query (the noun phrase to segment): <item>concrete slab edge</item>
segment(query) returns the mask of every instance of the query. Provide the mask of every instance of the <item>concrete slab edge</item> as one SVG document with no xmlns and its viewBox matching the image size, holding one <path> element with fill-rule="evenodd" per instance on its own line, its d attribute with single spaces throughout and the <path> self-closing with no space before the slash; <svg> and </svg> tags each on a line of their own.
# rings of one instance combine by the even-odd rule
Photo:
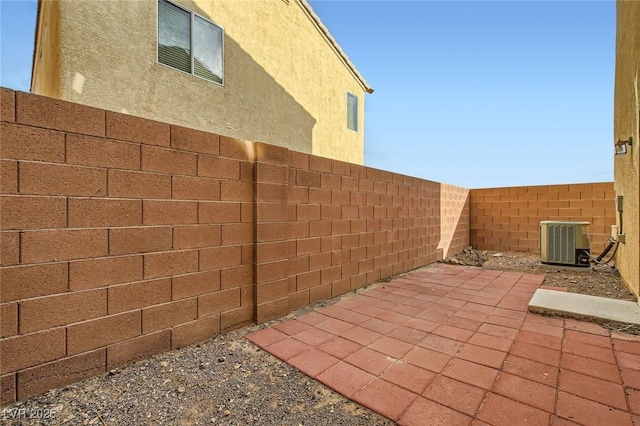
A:
<svg viewBox="0 0 640 426">
<path fill-rule="evenodd" d="M 530 301 L 528 310 L 533 313 L 551 315 L 555 315 L 579 319 L 597 319 L 617 322 L 625 324 L 640 325 L 640 306 L 635 302 L 604 298 L 573 293 L 561 292 L 553 290 L 537 289 Z"/>
</svg>

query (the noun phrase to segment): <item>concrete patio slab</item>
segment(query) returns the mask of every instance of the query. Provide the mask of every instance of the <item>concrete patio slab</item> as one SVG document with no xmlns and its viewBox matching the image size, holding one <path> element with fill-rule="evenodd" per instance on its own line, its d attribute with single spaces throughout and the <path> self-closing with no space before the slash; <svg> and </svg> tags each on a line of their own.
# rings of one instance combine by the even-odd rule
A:
<svg viewBox="0 0 640 426">
<path fill-rule="evenodd" d="M 640 306 L 637 302 L 619 300 L 573 293 L 542 289 L 537 289 L 529 303 L 529 311 L 542 314 L 559 314 L 565 316 L 580 318 L 594 318 L 632 324 L 640 325 Z"/>
<path fill-rule="evenodd" d="M 570 318 L 544 316 L 528 311 L 531 297 L 539 292 L 544 276 L 447 265 L 435 265 L 343 297 L 333 303 L 252 333 L 246 337 L 265 350 L 345 396 L 387 417 L 402 426 L 472 425 L 535 425 L 564 424 L 601 425 L 605 424 L 630 425 L 640 420 L 640 336 L 610 332 L 599 325 Z M 560 291 L 546 290 L 560 295 L 567 295 Z"/>
</svg>

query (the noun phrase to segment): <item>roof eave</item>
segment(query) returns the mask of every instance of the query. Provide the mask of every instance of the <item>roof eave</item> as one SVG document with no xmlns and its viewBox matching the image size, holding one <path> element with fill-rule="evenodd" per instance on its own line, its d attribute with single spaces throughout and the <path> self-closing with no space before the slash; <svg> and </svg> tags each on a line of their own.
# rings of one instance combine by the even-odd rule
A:
<svg viewBox="0 0 640 426">
<path fill-rule="evenodd" d="M 374 90 L 367 82 L 354 65 L 330 33 L 327 27 L 323 24 L 318 15 L 316 15 L 311 6 L 306 0 L 298 0 L 299 3 L 311 19 L 315 24 L 331 46 L 360 83 L 366 92 L 371 94 Z"/>
<path fill-rule="evenodd" d="M 33 92 L 34 78 L 34 74 L 36 58 L 36 54 L 38 45 L 38 37 L 40 29 L 40 22 L 41 4 L 43 0 L 37 0 L 37 8 L 34 35 L 33 49 L 31 69 L 30 92 Z"/>
</svg>

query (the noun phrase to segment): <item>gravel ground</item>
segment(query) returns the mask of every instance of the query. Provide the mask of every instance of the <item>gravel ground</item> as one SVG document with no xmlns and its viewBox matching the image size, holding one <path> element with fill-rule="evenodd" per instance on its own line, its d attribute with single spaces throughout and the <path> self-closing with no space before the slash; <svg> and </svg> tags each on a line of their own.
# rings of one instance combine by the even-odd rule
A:
<svg viewBox="0 0 640 426">
<path fill-rule="evenodd" d="M 270 324 L 266 323 L 233 331 L 183 349 L 166 353 L 112 371 L 14 404 L 0 411 L 0 423 L 4 425 L 41 425 L 58 424 L 81 425 L 296 425 L 394 425 L 391 421 L 345 398 L 253 345 L 243 336 Z M 623 284 L 615 268 L 597 267 L 590 271 L 578 271 L 540 265 L 535 254 L 500 252 L 479 252 L 466 248 L 464 253 L 448 259 L 449 263 L 465 264 L 482 268 L 546 274 L 544 285 L 568 287 L 568 291 L 622 299 L 635 300 Z M 640 328 L 623 326 L 616 323 L 599 323 L 613 331 L 640 334 Z M 330 301 L 300 310 L 287 317 L 294 317 Z"/>
<path fill-rule="evenodd" d="M 266 326 L 262 325 L 233 331 L 213 338 L 203 343 L 163 354 L 112 371 L 14 404 L 0 411 L 0 425 L 43 425 L 58 424 L 81 425 L 300 425 L 394 425 L 391 421 L 345 398 L 260 349 L 244 338 L 246 334 Z M 39 418 L 44 413 L 54 414 L 48 419 Z"/>
</svg>

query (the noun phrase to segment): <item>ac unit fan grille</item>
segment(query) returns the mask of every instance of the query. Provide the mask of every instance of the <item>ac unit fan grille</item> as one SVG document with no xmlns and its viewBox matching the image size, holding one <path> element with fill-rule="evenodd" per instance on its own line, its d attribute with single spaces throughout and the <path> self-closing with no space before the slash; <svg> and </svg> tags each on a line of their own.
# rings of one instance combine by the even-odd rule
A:
<svg viewBox="0 0 640 426">
<path fill-rule="evenodd" d="M 540 224 L 540 237 L 541 263 L 561 264 L 581 266 L 589 266 L 588 258 L 590 250 L 589 222 L 549 221 L 542 221 Z"/>
<path fill-rule="evenodd" d="M 549 247 L 550 251 L 549 256 L 549 261 L 555 263 L 574 263 L 575 255 L 574 226 L 560 225 L 555 225 L 553 226 L 549 226 L 548 232 L 549 240 Z"/>
</svg>

